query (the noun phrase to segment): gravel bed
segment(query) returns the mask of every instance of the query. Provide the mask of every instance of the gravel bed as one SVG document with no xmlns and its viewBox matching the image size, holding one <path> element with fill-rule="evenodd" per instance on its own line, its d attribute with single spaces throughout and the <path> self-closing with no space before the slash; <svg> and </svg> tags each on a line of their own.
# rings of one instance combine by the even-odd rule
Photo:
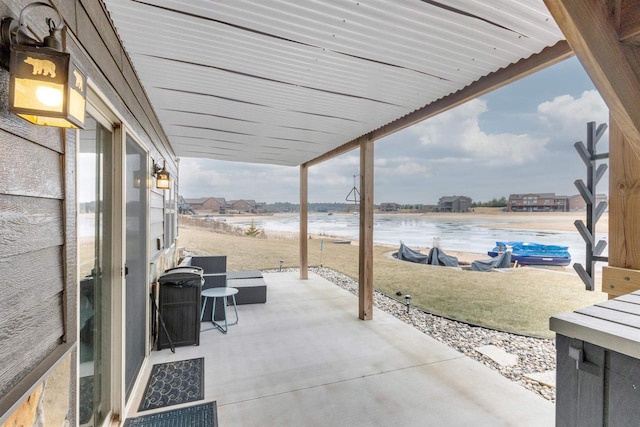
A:
<svg viewBox="0 0 640 427">
<path fill-rule="evenodd" d="M 555 402 L 555 388 L 539 383 L 524 376 L 524 374 L 545 372 L 556 369 L 555 357 L 556 353 L 554 340 L 526 336 L 484 328 L 430 314 L 411 306 L 408 314 L 405 303 L 374 290 L 374 306 L 413 326 L 424 333 L 499 372 L 504 376 L 550 401 Z M 356 295 L 358 294 L 358 282 L 330 268 L 309 268 L 309 270 Z M 518 364 L 513 366 L 502 366 L 473 349 L 486 345 L 494 345 L 511 354 L 518 356 Z M 300 271 L 297 269 L 282 269 L 282 271 Z"/>
</svg>

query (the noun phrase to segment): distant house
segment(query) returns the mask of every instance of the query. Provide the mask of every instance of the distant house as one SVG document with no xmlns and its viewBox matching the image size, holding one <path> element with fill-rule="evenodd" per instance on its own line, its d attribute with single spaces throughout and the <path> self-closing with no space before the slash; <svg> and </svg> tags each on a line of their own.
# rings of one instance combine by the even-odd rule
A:
<svg viewBox="0 0 640 427">
<path fill-rule="evenodd" d="M 208 213 L 217 213 L 224 214 L 228 206 L 226 200 L 223 198 L 210 197 L 208 198 L 185 199 L 185 203 L 189 204 L 193 210 L 199 214 Z"/>
<path fill-rule="evenodd" d="M 239 213 L 255 213 L 257 210 L 257 203 L 253 200 L 233 200 L 228 202 L 230 209 Z"/>
<path fill-rule="evenodd" d="M 438 212 L 468 212 L 471 208 L 472 199 L 468 197 L 464 196 L 457 196 L 445 196 L 440 198 L 438 202 Z"/>
<path fill-rule="evenodd" d="M 187 203 L 183 196 L 178 196 L 178 213 L 180 214 L 195 213 L 195 212 L 189 203 Z"/>
<path fill-rule="evenodd" d="M 555 193 L 528 193 L 524 194 L 510 194 L 507 207 L 507 211 L 514 212 L 565 212 L 569 211 L 569 196 L 556 196 Z"/>
<path fill-rule="evenodd" d="M 95 213 L 95 201 L 90 201 L 92 202 L 83 202 L 79 203 L 79 212 L 82 213 Z"/>
<path fill-rule="evenodd" d="M 401 205 L 397 203 L 393 203 L 385 202 L 386 203 L 381 203 L 379 209 L 382 212 L 393 212 L 398 211 L 401 207 Z"/>
<path fill-rule="evenodd" d="M 586 203 L 580 194 L 569 197 L 569 210 L 574 211 L 579 211 L 586 210 Z M 608 196 L 605 194 L 596 194 L 596 201 L 594 207 L 603 202 L 608 202 Z"/>
</svg>

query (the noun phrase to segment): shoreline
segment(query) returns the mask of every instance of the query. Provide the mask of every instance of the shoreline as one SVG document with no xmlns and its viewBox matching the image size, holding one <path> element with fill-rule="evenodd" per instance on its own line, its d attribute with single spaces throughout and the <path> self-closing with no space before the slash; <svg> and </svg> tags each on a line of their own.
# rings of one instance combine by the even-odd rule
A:
<svg viewBox="0 0 640 427">
<path fill-rule="evenodd" d="M 409 219 L 431 218 L 441 220 L 457 220 L 472 219 L 476 221 L 486 220 L 489 224 L 480 226 L 509 229 L 519 229 L 535 231 L 577 231 L 574 223 L 577 219 L 586 222 L 586 211 L 574 211 L 572 212 L 490 212 L 440 213 L 407 213 L 403 212 L 393 213 L 384 212 L 374 213 L 374 217 L 381 218 L 388 217 L 392 218 L 405 217 Z M 298 216 L 298 213 L 275 213 L 271 214 L 247 214 L 211 215 L 211 217 L 231 224 L 244 223 L 248 221 L 263 219 L 268 217 L 285 218 Z M 608 233 L 608 212 L 604 212 L 595 227 L 598 233 Z M 334 213 L 334 215 L 347 217 L 353 215 L 348 213 Z M 327 214 L 314 212 L 309 215 L 325 215 Z M 497 217 L 501 220 L 496 221 Z"/>
<path fill-rule="evenodd" d="M 439 221 L 445 220 L 449 221 L 454 220 L 462 222 L 466 219 L 476 222 L 487 220 L 487 224 L 480 223 L 479 226 L 495 229 L 518 229 L 532 231 L 550 231 L 577 232 L 574 222 L 580 219 L 585 221 L 585 211 L 567 212 L 535 213 L 527 212 L 494 212 L 489 213 L 483 212 L 453 213 L 378 213 L 374 214 L 376 218 L 389 218 L 425 219 L 432 218 Z M 246 223 L 271 217 L 280 218 L 288 218 L 297 217 L 298 213 L 278 213 L 274 214 L 242 214 L 230 216 L 215 216 L 212 222 L 227 224 L 232 227 L 237 227 L 242 234 L 247 228 Z M 487 252 L 468 251 L 447 249 L 445 245 L 442 249 L 449 255 L 457 257 L 460 263 L 464 265 L 480 259 L 488 259 Z M 300 232 L 263 229 L 260 238 L 286 240 L 297 240 Z M 337 242 L 347 242 L 354 246 L 358 246 L 358 240 L 324 233 L 309 233 L 308 240 L 317 240 L 321 239 Z M 608 231 L 608 213 L 605 212 L 598 223 L 596 231 L 600 235 Z M 389 251 L 397 250 L 399 246 L 386 243 L 374 242 L 374 247 L 389 248 Z M 410 245 L 411 249 L 427 254 L 431 247 L 423 245 Z M 573 268 L 563 268 L 555 266 L 541 267 L 553 271 L 573 271 Z M 349 217 L 353 214 L 341 213 L 335 213 L 336 216 Z"/>
</svg>

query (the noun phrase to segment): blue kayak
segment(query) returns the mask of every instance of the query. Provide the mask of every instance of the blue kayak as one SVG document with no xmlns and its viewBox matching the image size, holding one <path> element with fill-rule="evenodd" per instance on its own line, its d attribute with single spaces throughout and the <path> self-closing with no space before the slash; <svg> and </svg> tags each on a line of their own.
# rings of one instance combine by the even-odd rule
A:
<svg viewBox="0 0 640 427">
<path fill-rule="evenodd" d="M 495 257 L 501 253 L 506 251 L 507 247 L 512 247 L 512 253 L 511 260 L 522 265 L 539 265 L 566 266 L 571 263 L 571 255 L 569 254 L 567 246 L 549 245 L 545 245 L 536 243 L 520 242 L 497 242 L 493 250 L 488 252 L 488 256 Z"/>
</svg>

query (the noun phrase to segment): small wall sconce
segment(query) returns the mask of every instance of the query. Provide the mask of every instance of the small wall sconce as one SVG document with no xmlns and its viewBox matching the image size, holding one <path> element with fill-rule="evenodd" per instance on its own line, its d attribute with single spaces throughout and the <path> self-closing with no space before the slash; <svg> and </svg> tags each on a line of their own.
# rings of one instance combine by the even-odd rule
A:
<svg viewBox="0 0 640 427">
<path fill-rule="evenodd" d="M 159 189 L 166 190 L 170 188 L 171 181 L 170 180 L 170 174 L 166 170 L 166 162 L 165 160 L 162 168 L 153 161 L 153 176 L 156 177 L 156 188 Z"/>
<path fill-rule="evenodd" d="M 133 172 L 133 184 L 134 188 L 141 188 L 143 182 L 144 176 L 144 172 L 140 170 L 137 170 Z"/>
<path fill-rule="evenodd" d="M 62 50 L 62 32 L 65 27 L 63 18 L 54 7 L 46 3 L 34 2 L 23 8 L 17 21 L 10 17 L 3 17 L 0 28 L 0 41 L 2 48 L 2 60 L 5 66 L 8 60 L 10 75 L 9 102 L 9 111 L 32 123 L 39 125 L 72 128 L 84 128 L 86 100 L 86 76 L 73 62 L 70 55 Z M 45 6 L 55 11 L 59 18 L 57 26 L 52 18 L 47 18 L 46 22 L 49 28 L 49 34 L 42 43 L 29 35 L 25 19 L 28 11 L 39 6 Z"/>
</svg>

